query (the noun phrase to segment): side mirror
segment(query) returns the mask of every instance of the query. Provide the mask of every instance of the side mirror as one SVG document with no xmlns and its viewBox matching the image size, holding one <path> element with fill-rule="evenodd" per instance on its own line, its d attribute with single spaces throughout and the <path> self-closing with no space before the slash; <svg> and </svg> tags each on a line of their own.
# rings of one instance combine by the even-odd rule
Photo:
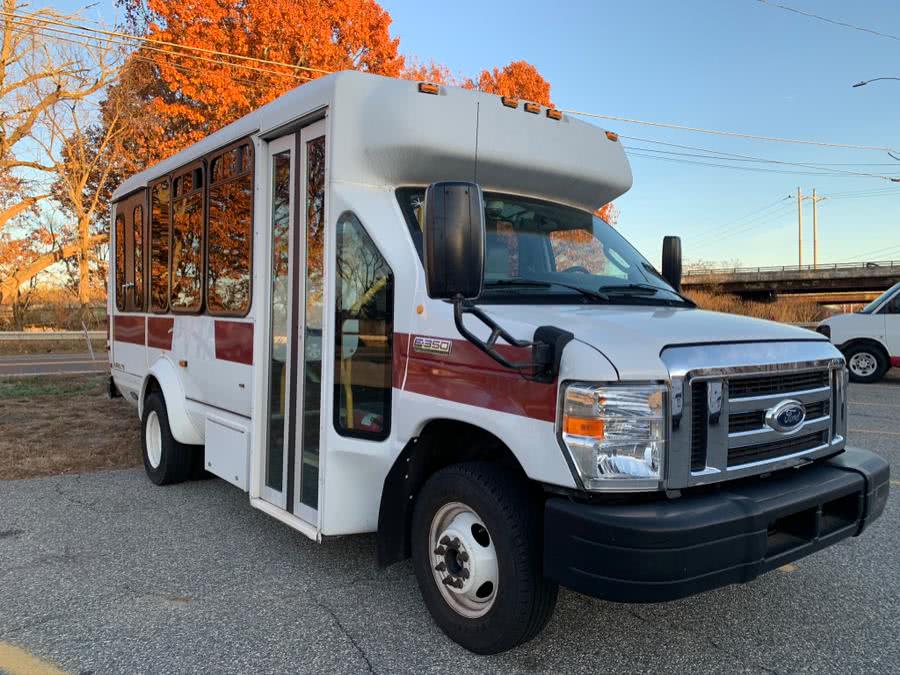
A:
<svg viewBox="0 0 900 675">
<path fill-rule="evenodd" d="M 480 186 L 474 183 L 460 182 L 436 182 L 426 189 L 424 211 L 424 264 L 428 296 L 435 299 L 452 299 L 460 296 L 464 299 L 474 299 L 481 295 L 484 267 L 485 234 L 484 207 Z"/>
<path fill-rule="evenodd" d="M 682 248 L 680 236 L 665 236 L 663 240 L 662 261 L 662 268 L 661 272 L 664 279 L 677 291 L 681 292 L 682 266 Z"/>
</svg>

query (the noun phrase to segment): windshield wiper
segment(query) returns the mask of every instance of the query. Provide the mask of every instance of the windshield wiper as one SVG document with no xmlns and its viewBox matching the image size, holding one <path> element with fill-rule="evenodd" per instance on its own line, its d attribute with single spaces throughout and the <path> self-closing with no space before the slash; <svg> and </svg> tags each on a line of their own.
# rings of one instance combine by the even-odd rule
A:
<svg viewBox="0 0 900 675">
<path fill-rule="evenodd" d="M 576 291 L 584 296 L 600 302 L 609 303 L 609 296 L 602 290 L 594 290 L 583 288 L 573 284 L 555 281 L 546 281 L 524 278 L 513 277 L 513 278 L 500 279 L 491 281 L 484 283 L 488 287 L 514 287 L 518 286 L 542 288 L 549 288 L 555 286 L 565 288 Z"/>
</svg>

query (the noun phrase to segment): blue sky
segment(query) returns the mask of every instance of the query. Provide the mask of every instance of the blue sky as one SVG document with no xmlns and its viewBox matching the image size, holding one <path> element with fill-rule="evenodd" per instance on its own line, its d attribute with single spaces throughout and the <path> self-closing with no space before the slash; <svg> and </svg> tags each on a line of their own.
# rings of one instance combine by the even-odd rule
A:
<svg viewBox="0 0 900 675">
<path fill-rule="evenodd" d="M 630 0 L 626 2 L 499 0 L 444 3 L 409 0 L 381 0 L 393 17 L 392 34 L 400 38 L 402 53 L 445 64 L 456 74 L 469 75 L 519 59 L 530 60 L 551 83 L 556 106 L 633 118 L 764 135 L 900 148 L 900 81 L 885 81 L 852 90 L 851 83 L 880 76 L 900 76 L 900 42 L 830 25 L 749 0 Z M 840 262 L 852 259 L 900 258 L 900 185 L 876 179 L 841 175 L 799 175 L 731 170 L 634 156 L 634 188 L 617 202 L 621 215 L 618 227 L 653 261 L 658 261 L 662 235 L 681 234 L 687 259 L 739 261 L 746 265 L 780 265 L 797 263 L 797 217 L 795 200 L 776 202 L 801 188 L 835 198 L 819 203 L 819 262 Z M 605 121 L 604 126 L 629 136 L 785 161 L 811 163 L 890 163 L 885 166 L 834 166 L 830 168 L 900 176 L 900 164 L 883 153 L 828 149 L 740 140 Z M 900 4 L 890 0 L 850 3 L 835 0 L 778 0 L 782 4 L 900 36 Z M 805 243 L 804 262 L 812 262 L 812 204 L 804 204 Z M 116 19 L 108 0 L 84 12 L 87 18 Z M 627 145 L 691 153 L 695 151 L 625 140 Z M 806 171 L 796 167 L 751 164 L 768 169 Z M 67 0 L 53 5 L 67 11 L 79 5 Z M 851 193 L 896 188 L 867 197 Z"/>
</svg>

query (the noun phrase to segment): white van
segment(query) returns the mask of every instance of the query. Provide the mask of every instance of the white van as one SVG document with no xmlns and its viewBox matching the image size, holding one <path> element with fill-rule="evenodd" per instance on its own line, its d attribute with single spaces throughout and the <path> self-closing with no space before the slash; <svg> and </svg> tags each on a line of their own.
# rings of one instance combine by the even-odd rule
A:
<svg viewBox="0 0 900 675">
<path fill-rule="evenodd" d="M 900 367 L 900 283 L 897 283 L 857 313 L 836 315 L 820 323 L 816 330 L 830 339 L 847 358 L 850 379 L 856 382 L 871 383 L 880 380 L 891 367 Z"/>
<path fill-rule="evenodd" d="M 314 540 L 375 531 L 380 566 L 410 557 L 424 600 L 438 625 L 457 642 L 478 653 L 499 653 L 537 635 L 552 615 L 559 584 L 593 596 L 624 602 L 663 602 L 753 577 L 863 531 L 885 508 L 889 465 L 872 452 L 847 447 L 847 384 L 844 358 L 824 337 L 799 328 L 700 310 L 680 294 L 680 242 L 666 238 L 662 274 L 592 211 L 630 188 L 632 172 L 617 136 L 539 105 L 472 91 L 349 72 L 307 83 L 122 184 L 113 195 L 110 279 L 112 390 L 134 404 L 142 420 L 144 466 L 157 484 L 185 481 L 203 468 L 249 493 L 250 504 Z"/>
</svg>

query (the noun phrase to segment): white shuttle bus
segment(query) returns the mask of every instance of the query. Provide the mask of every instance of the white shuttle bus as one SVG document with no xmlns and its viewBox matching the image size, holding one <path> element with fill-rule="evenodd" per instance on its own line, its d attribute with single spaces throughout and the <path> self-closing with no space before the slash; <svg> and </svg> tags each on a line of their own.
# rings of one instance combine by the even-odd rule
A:
<svg viewBox="0 0 900 675">
<path fill-rule="evenodd" d="M 375 531 L 380 566 L 411 557 L 423 598 L 436 623 L 454 640 L 478 654 L 506 650 L 539 634 L 553 612 L 559 585 L 614 602 L 659 602 L 743 581 L 862 532 L 886 506 L 889 465 L 872 452 L 847 447 L 847 372 L 843 356 L 824 336 L 800 328 L 699 310 L 680 294 L 680 242 L 666 238 L 661 273 L 593 211 L 628 190 L 632 174 L 617 135 L 535 104 L 466 90 L 347 72 L 311 81 L 125 182 L 114 193 L 109 287 L 111 395 L 123 395 L 141 415 L 145 472 L 158 485 L 187 480 L 205 470 L 249 493 L 250 504 L 314 540 Z"/>
</svg>

